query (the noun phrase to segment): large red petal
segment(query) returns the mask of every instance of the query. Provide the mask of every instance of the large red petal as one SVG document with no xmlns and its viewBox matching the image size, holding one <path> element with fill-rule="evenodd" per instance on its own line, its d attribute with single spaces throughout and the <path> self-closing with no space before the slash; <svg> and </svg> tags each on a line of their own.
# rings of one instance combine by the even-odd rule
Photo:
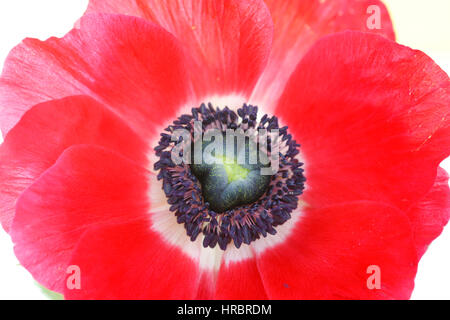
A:
<svg viewBox="0 0 450 320">
<path fill-rule="evenodd" d="M 255 258 L 251 258 L 240 261 L 232 262 L 224 262 L 221 267 L 218 273 L 215 298 L 217 299 L 246 300 L 264 300 L 268 299 L 259 271 L 257 267 Z"/>
<path fill-rule="evenodd" d="M 422 53 L 397 44 L 381 36 L 356 32 L 346 32 L 321 39 L 303 59 L 292 77 L 275 113 L 288 124 L 295 139 L 301 144 L 301 156 L 304 160 L 307 185 L 303 198 L 309 205 L 317 207 L 341 202 L 366 199 L 389 203 L 406 210 L 424 196 L 434 183 L 437 166 L 450 154 L 450 82 L 448 77 L 432 60 Z"/>
<path fill-rule="evenodd" d="M 288 238 L 281 244 L 261 252 L 257 259 L 264 283 L 270 298 L 275 299 L 408 299 L 413 289 L 417 265 L 417 257 L 413 242 L 409 220 L 400 210 L 371 202 L 355 202 L 322 209 L 306 209 Z M 374 283 L 370 277 L 375 275 L 373 269 L 377 266 L 379 270 L 381 289 L 370 289 Z"/>
<path fill-rule="evenodd" d="M 438 173 L 435 182 L 433 186 L 426 196 L 421 199 L 416 205 L 407 212 L 408 216 L 410 217 L 413 230 L 414 238 L 419 256 L 422 256 L 425 252 L 429 244 L 442 233 L 443 229 L 450 219 L 450 199 L 449 176 L 442 168 L 438 168 Z"/>
<path fill-rule="evenodd" d="M 174 37 L 159 27 L 137 18 L 117 15 L 91 15 L 82 18 L 80 29 L 73 30 L 62 39 L 51 38 L 44 42 L 34 39 L 27 39 L 13 50 L 6 61 L 0 83 L 0 123 L 3 133 L 9 131 L 17 122 L 26 110 L 41 102 L 73 95 L 85 94 L 93 97 L 102 102 L 126 120 L 135 130 L 144 135 L 155 130 L 155 124 L 162 124 L 166 119 L 174 117 L 176 112 L 187 100 L 191 92 L 183 51 Z"/>
<path fill-rule="evenodd" d="M 80 271 L 81 286 L 79 290 L 66 287 L 65 292 L 65 299 L 160 299 L 193 299 L 197 290 L 199 279 L 199 268 L 192 259 L 182 253 L 180 248 L 168 245 L 158 234 L 153 231 L 148 223 L 140 222 L 120 225 L 94 228 L 85 233 L 81 239 L 69 264 L 78 266 Z"/>
<path fill-rule="evenodd" d="M 131 129 L 126 126 L 120 119 L 91 98 L 79 96 L 44 103 L 36 106 L 29 110 L 15 127 L 8 134 L 4 142 L 0 147 L 0 189 L 2 193 L 0 200 L 0 220 L 4 229 L 8 232 L 11 226 L 15 211 L 15 205 L 18 197 L 28 187 L 46 170 L 53 165 L 63 151 L 70 146 L 77 144 L 93 144 L 114 150 L 144 166 L 147 160 L 147 147 Z"/>
<path fill-rule="evenodd" d="M 315 42 L 325 35 L 347 30 L 354 30 L 377 33 L 394 40 L 395 36 L 389 14 L 384 4 L 377 0 L 335 0 L 331 1 L 309 0 L 265 0 L 271 13 L 275 26 L 273 47 L 268 65 L 259 83 L 254 96 L 255 101 L 265 105 L 267 109 L 274 108 L 277 100 L 281 95 L 286 84 L 301 59 Z M 368 22 L 373 13 L 371 7 L 380 12 L 380 29 L 369 29 Z"/>
<path fill-rule="evenodd" d="M 250 246 L 244 246 L 239 249 L 235 248 L 229 248 L 224 252 L 216 252 L 206 249 L 201 255 L 209 260 L 214 259 L 216 263 L 221 262 L 214 268 L 202 269 L 201 277 L 195 298 L 201 300 L 209 300 L 213 299 L 226 300 L 264 300 L 268 299 L 256 262 L 255 256 Z M 221 257 L 217 260 L 217 253 Z"/>
<path fill-rule="evenodd" d="M 11 232 L 12 239 L 15 245 L 15 253 L 22 265 L 29 270 L 36 280 L 51 290 L 63 292 L 67 267 L 73 251 L 80 237 L 87 229 L 102 223 L 124 223 L 137 220 L 148 220 L 149 204 L 149 193 L 148 179 L 150 173 L 139 166 L 116 153 L 99 147 L 89 146 L 75 146 L 65 151 L 53 167 L 48 170 L 30 187 L 19 198 Z"/>
<path fill-rule="evenodd" d="M 198 286 L 196 291 L 196 295 L 194 296 L 194 300 L 211 300 L 215 299 L 215 279 L 216 275 L 214 271 L 207 270 L 209 271 L 202 271 L 200 276 L 199 279 Z"/>
<path fill-rule="evenodd" d="M 192 58 L 190 66 L 193 84 L 200 99 L 210 95 L 227 94 L 233 93 L 238 94 L 250 95 L 258 78 L 266 65 L 272 43 L 273 25 L 270 13 L 262 0 L 175 0 L 168 1 L 153 0 L 91 0 L 87 12 L 102 12 L 128 14 L 143 18 L 158 24 L 176 36 L 183 44 L 186 50 Z"/>
</svg>

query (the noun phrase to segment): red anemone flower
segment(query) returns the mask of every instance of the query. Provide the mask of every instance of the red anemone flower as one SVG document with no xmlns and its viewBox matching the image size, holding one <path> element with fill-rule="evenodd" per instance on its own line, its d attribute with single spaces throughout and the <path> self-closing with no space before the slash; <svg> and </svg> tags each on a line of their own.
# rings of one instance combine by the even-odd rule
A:
<svg viewBox="0 0 450 320">
<path fill-rule="evenodd" d="M 450 153 L 450 84 L 448 76 L 425 54 L 397 44 L 386 8 L 376 0 L 367 1 L 271 0 L 91 0 L 88 12 L 67 36 L 43 41 L 27 39 L 9 54 L 0 82 L 0 125 L 6 140 L 0 148 L 0 216 L 3 227 L 11 235 L 18 259 L 41 284 L 72 299 L 405 299 L 412 293 L 418 260 L 449 220 L 450 196 L 447 173 L 438 166 Z M 206 180 L 190 165 L 174 165 L 167 154 L 177 144 L 168 137 L 177 128 L 192 129 L 193 120 L 202 121 L 203 127 L 279 129 L 282 139 L 271 142 L 280 148 L 281 168 L 262 188 L 257 179 L 239 178 L 252 189 L 264 190 L 249 201 L 246 194 L 217 188 L 218 181 L 207 172 Z M 367 30 L 367 8 L 375 3 L 381 11 L 381 29 Z M 67 272 L 71 266 L 79 267 L 81 287 L 67 287 Z M 367 284 L 373 266 L 380 272 L 379 286 L 374 288 Z M 224 194 L 237 196 L 221 210 Z"/>
</svg>

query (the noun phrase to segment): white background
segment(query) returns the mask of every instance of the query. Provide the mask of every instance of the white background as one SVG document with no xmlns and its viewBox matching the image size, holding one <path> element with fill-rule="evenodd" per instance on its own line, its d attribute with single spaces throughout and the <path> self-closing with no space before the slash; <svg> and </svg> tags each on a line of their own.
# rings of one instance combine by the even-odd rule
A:
<svg viewBox="0 0 450 320">
<path fill-rule="evenodd" d="M 87 0 L 0 0 L 0 68 L 9 51 L 24 38 L 29 37 L 37 38 L 44 40 L 51 36 L 61 37 L 71 29 L 74 23 L 83 13 L 87 5 Z M 450 1 L 446 0 L 385 0 L 392 15 L 399 42 L 425 52 L 429 55 L 445 70 L 450 74 Z M 432 244 L 420 263 L 416 281 L 416 287 L 412 299 L 450 299 L 450 227 L 447 227 L 439 238 Z M 46 297 L 36 285 L 32 278 L 25 269 L 20 266 L 13 253 L 12 246 L 9 236 L 0 229 L 0 299 L 46 299 Z M 446 170 L 450 172 L 450 160 L 446 160 L 443 165 Z"/>
</svg>

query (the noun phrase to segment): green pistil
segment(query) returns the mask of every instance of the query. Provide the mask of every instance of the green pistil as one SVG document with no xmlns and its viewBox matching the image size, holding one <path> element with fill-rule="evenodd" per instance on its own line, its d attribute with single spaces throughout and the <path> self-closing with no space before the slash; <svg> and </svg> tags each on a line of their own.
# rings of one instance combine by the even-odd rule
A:
<svg viewBox="0 0 450 320">
<path fill-rule="evenodd" d="M 245 168 L 238 164 L 234 161 L 222 156 L 222 157 L 217 156 L 216 158 L 221 161 L 222 164 L 227 174 L 228 182 L 229 183 L 231 183 L 238 180 L 242 180 L 246 179 L 251 170 Z"/>
<path fill-rule="evenodd" d="M 225 144 L 221 154 L 208 155 L 208 159 L 215 158 L 216 163 L 212 164 L 208 164 L 203 162 L 199 164 L 191 164 L 190 169 L 200 182 L 202 187 L 202 194 L 206 202 L 209 202 L 209 208 L 217 213 L 222 213 L 228 210 L 254 203 L 265 193 L 270 184 L 271 176 L 261 175 L 261 168 L 266 167 L 262 163 L 258 162 L 255 164 L 249 164 L 251 158 L 257 159 L 257 154 L 250 154 L 257 151 L 255 147 L 250 148 L 250 142 L 246 141 L 244 145 L 235 147 L 233 158 L 227 157 L 226 146 Z M 239 150 L 245 153 L 243 164 L 239 163 Z M 211 142 L 207 142 L 203 144 L 202 150 L 204 151 Z M 203 161 L 207 158 L 204 154 Z"/>
</svg>

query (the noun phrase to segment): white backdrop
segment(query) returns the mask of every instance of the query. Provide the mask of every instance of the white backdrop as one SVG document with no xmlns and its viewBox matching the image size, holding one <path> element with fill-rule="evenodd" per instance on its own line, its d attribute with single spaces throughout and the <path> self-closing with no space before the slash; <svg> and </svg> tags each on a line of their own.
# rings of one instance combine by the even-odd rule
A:
<svg viewBox="0 0 450 320">
<path fill-rule="evenodd" d="M 1 0 L 0 5 L 0 69 L 9 51 L 24 38 L 32 37 L 44 40 L 51 36 L 62 36 L 70 30 L 75 22 L 83 13 L 87 5 L 88 0 Z M 447 15 L 450 10 L 449 0 L 431 0 L 427 1 L 409 0 L 386 0 L 394 20 L 399 42 L 425 52 L 432 57 L 445 70 L 450 74 L 450 43 L 448 43 L 450 28 L 450 22 Z M 450 299 L 450 227 L 447 227 L 439 238 L 432 244 L 420 263 L 416 281 L 416 286 L 412 299 Z M 13 253 L 12 245 L 9 237 L 4 231 L 0 229 L 0 299 L 47 299 L 27 271 L 20 266 Z M 450 172 L 450 158 L 442 164 L 446 170 Z"/>
</svg>

